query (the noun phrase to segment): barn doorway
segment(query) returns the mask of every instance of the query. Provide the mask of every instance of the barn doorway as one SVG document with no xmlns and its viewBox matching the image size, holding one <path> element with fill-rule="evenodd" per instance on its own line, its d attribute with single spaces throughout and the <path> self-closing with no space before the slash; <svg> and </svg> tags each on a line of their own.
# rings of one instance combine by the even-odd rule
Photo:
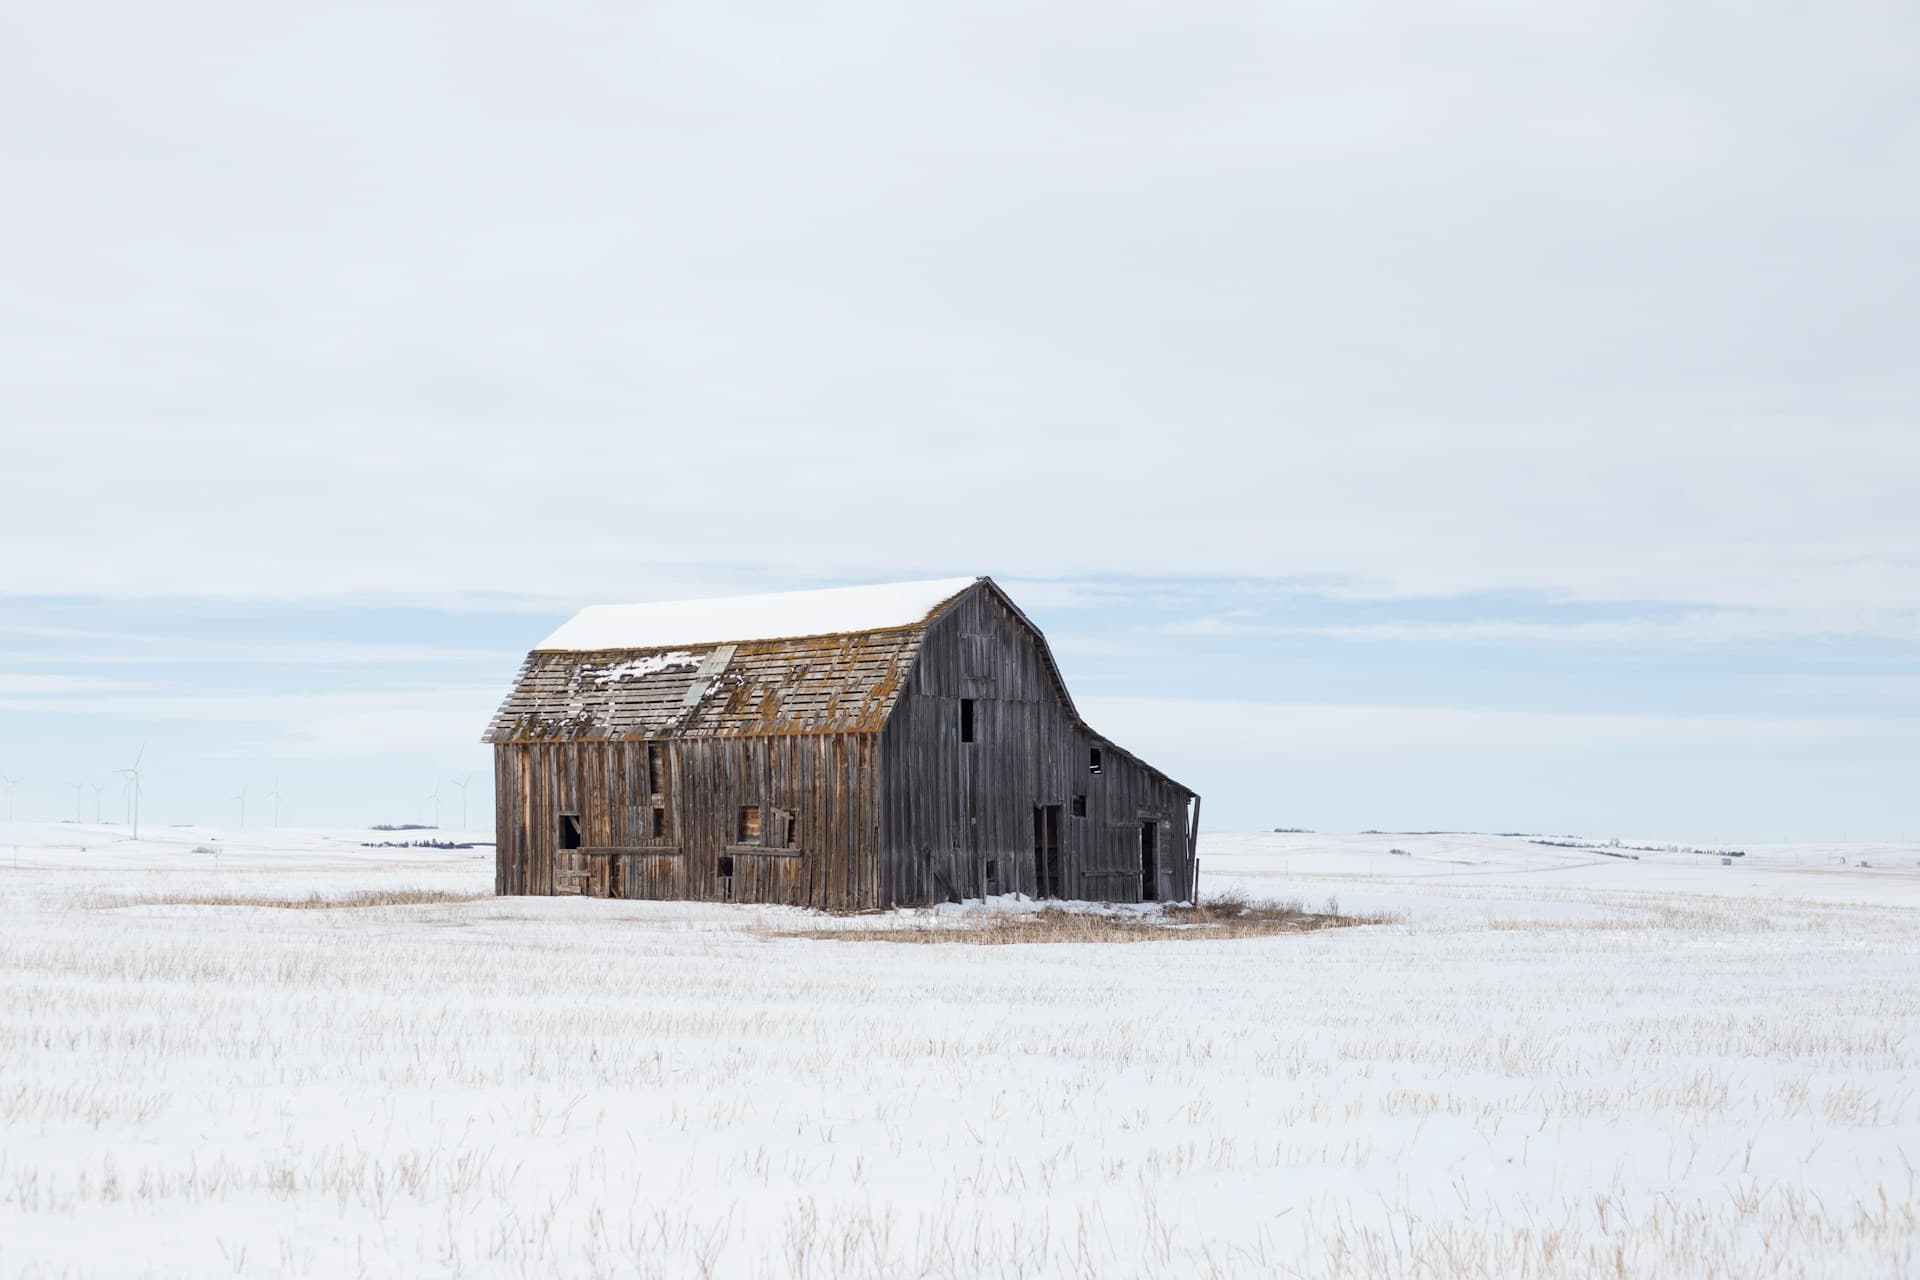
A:
<svg viewBox="0 0 1920 1280">
<path fill-rule="evenodd" d="M 1058 898 L 1062 896 L 1062 876 L 1060 843 L 1061 805 L 1035 805 L 1034 812 L 1034 857 L 1036 888 L 1036 896 L 1042 898 Z"/>
<path fill-rule="evenodd" d="M 1158 897 L 1158 840 L 1157 835 L 1158 823 L 1154 821 L 1142 821 L 1141 825 L 1141 888 L 1140 901 L 1145 902 L 1156 901 Z"/>
<path fill-rule="evenodd" d="M 589 867 L 582 849 L 583 844 L 580 816 L 572 813 L 558 814 L 558 828 L 553 868 L 553 893 L 558 894 L 585 894 L 591 892 Z"/>
</svg>

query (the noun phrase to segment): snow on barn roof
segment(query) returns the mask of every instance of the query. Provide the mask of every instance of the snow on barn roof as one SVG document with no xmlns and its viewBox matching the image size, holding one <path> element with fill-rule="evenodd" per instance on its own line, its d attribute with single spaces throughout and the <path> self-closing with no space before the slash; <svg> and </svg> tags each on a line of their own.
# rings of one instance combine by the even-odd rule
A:
<svg viewBox="0 0 1920 1280">
<path fill-rule="evenodd" d="M 537 652 L 586 652 L 841 635 L 915 626 L 980 579 L 964 577 L 879 585 L 696 600 L 586 607 L 535 647 Z"/>
</svg>

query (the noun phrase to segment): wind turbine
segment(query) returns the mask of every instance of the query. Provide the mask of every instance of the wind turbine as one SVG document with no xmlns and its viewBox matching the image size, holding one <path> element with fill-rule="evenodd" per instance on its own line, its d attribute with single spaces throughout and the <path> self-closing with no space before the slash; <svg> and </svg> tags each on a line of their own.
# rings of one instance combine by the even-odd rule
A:
<svg viewBox="0 0 1920 1280">
<path fill-rule="evenodd" d="M 91 784 L 95 793 L 96 804 L 95 809 L 95 822 L 99 825 L 102 821 L 102 797 L 106 784 L 97 783 Z"/>
<path fill-rule="evenodd" d="M 143 743 L 131 768 L 115 771 L 129 777 L 132 803 L 132 839 L 138 840 L 138 826 L 140 791 L 140 762 L 144 754 L 144 743 Z"/>
<path fill-rule="evenodd" d="M 276 829 L 279 824 L 279 803 L 281 798 L 276 777 L 274 781 L 274 789 L 269 793 L 269 797 L 273 802 L 273 825 Z"/>
<path fill-rule="evenodd" d="M 14 790 L 21 779 L 4 776 L 0 776 L 0 783 L 6 786 L 8 811 L 8 822 L 12 824 L 14 817 Z"/>
<path fill-rule="evenodd" d="M 440 784 L 436 783 L 434 790 L 426 798 L 431 801 L 433 806 L 433 826 L 437 830 L 440 824 L 440 801 L 441 795 Z"/>
<path fill-rule="evenodd" d="M 76 824 L 83 823 L 82 799 L 86 783 L 82 782 L 71 783 L 76 793 Z"/>
<path fill-rule="evenodd" d="M 468 807 L 467 809 L 468 790 L 472 776 L 470 772 L 462 780 L 450 783 L 459 789 L 461 796 L 461 811 L 462 817 L 461 828 L 464 832 L 467 828 Z"/>
<path fill-rule="evenodd" d="M 240 825 L 243 830 L 246 826 L 246 802 L 248 790 L 247 785 L 243 784 L 242 790 L 234 798 L 240 803 Z"/>
</svg>

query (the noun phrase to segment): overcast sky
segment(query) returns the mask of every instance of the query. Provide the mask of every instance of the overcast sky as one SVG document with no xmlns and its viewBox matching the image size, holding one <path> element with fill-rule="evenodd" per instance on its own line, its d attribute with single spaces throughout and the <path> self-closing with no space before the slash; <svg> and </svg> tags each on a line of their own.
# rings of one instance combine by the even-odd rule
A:
<svg viewBox="0 0 1920 1280">
<path fill-rule="evenodd" d="M 1215 825 L 1471 826 L 1743 840 L 1920 834 L 1920 216 L 1920 11 L 1909 4 L 1225 4 L 11 6 L 0 30 L 0 764 L 26 817 L 66 812 L 144 739 L 164 762 L 151 802 L 172 819 L 220 817 L 239 787 L 298 777 L 303 821 L 394 818 L 442 780 L 487 768 L 475 738 L 521 652 L 579 603 L 982 572 L 1003 579 L 1048 629 L 1093 722 L 1203 791 Z"/>
</svg>

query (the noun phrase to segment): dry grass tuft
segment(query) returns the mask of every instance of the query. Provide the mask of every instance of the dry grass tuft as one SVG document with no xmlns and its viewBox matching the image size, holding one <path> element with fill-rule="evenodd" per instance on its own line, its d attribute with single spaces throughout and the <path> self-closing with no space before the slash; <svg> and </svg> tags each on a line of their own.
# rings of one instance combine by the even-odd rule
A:
<svg viewBox="0 0 1920 1280">
<path fill-rule="evenodd" d="M 378 889 L 355 891 L 329 896 L 314 892 L 302 897 L 259 895 L 213 895 L 201 893 L 168 893 L 128 896 L 96 896 L 86 899 L 83 905 L 91 909 L 112 909 L 137 906 L 188 905 L 304 910 L 321 910 L 455 904 L 490 899 L 492 894 L 461 893 L 423 889 Z"/>
<path fill-rule="evenodd" d="M 1393 922 L 1397 917 L 1381 914 L 1346 915 L 1331 898 L 1322 912 L 1309 911 L 1297 900 L 1251 900 L 1235 890 L 1194 904 L 1171 904 L 1157 910 L 1076 910 L 1050 906 L 1034 912 L 991 912 L 970 916 L 917 918 L 872 928 L 765 930 L 773 936 L 848 941 L 874 941 L 930 944 L 953 943 L 987 945 L 1219 940 L 1314 932 L 1326 929 Z"/>
</svg>

